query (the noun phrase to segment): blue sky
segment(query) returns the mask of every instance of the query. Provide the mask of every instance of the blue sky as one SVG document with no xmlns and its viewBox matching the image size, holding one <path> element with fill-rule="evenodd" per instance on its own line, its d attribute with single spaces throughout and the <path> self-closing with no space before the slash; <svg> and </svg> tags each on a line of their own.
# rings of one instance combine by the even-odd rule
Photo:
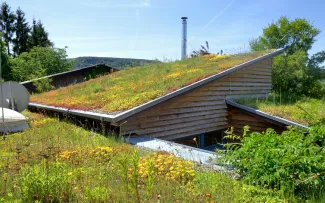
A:
<svg viewBox="0 0 325 203">
<path fill-rule="evenodd" d="M 208 40 L 211 52 L 216 52 L 222 49 L 228 53 L 248 48 L 248 41 L 260 35 L 263 28 L 283 15 L 287 16 L 292 19 L 297 18 L 306 18 L 324 32 L 317 37 L 317 41 L 314 45 L 311 54 L 325 49 L 325 16 L 324 12 L 325 1 L 317 0 L 312 1 L 298 0 L 276 0 L 272 1 L 260 0 L 177 0 L 122 0 L 118 1 L 102 0 L 58 0 L 54 1 L 36 0 L 10 0 L 6 2 L 15 10 L 19 5 L 26 14 L 27 18 L 31 23 L 33 17 L 41 19 L 50 35 L 50 39 L 55 43 L 56 47 L 67 47 L 69 57 L 90 56 L 122 57 L 152 59 L 179 59 L 181 51 L 181 16 L 188 16 L 188 52 L 194 49 L 198 49 L 201 44 Z"/>
</svg>

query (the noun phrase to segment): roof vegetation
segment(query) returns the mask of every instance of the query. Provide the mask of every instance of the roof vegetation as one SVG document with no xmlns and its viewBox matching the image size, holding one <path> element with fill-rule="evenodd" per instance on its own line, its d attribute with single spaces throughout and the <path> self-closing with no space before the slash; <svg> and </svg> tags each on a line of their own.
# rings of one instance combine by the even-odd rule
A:
<svg viewBox="0 0 325 203">
<path fill-rule="evenodd" d="M 271 52 L 272 50 L 267 51 L 254 52 L 231 55 L 216 55 L 212 54 L 180 61 L 165 63 L 157 63 L 147 64 L 143 66 L 120 71 L 115 73 L 90 80 L 86 82 L 51 91 L 45 93 L 32 95 L 31 102 L 66 108 L 84 110 L 91 110 L 104 113 L 109 112 L 115 112 L 127 110 L 165 95 L 178 89 L 191 84 L 207 77 L 221 72 L 225 70 L 253 59 Z"/>
<path fill-rule="evenodd" d="M 244 99 L 236 101 L 241 104 L 246 105 L 264 112 L 296 122 L 305 125 L 313 125 L 319 123 L 325 116 L 325 99 L 319 99 L 303 97 L 295 97 L 288 95 L 273 94 L 269 97 L 264 99 Z"/>
</svg>

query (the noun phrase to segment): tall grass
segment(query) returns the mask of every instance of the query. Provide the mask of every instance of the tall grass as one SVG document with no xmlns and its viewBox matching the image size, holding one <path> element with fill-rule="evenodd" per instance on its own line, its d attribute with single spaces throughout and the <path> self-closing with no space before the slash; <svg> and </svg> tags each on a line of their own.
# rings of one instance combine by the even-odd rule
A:
<svg viewBox="0 0 325 203">
<path fill-rule="evenodd" d="M 283 199 L 278 192 L 245 185 L 229 177 L 225 174 L 216 173 L 212 171 L 201 171 L 197 166 L 181 159 L 172 156 L 164 152 L 158 153 L 143 151 L 130 145 L 119 142 L 112 137 L 105 137 L 101 135 L 84 129 L 67 122 L 61 122 L 56 119 L 44 117 L 38 114 L 27 113 L 31 120 L 31 128 L 23 132 L 9 135 L 0 141 L 0 202 L 110 202 L 224 202 L 277 202 Z"/>
</svg>

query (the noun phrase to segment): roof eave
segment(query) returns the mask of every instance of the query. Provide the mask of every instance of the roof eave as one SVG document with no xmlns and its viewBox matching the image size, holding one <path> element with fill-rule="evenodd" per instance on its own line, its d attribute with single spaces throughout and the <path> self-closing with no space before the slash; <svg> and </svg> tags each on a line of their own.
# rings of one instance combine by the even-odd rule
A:
<svg viewBox="0 0 325 203">
<path fill-rule="evenodd" d="M 64 114 L 70 114 L 72 115 L 86 117 L 92 119 L 110 122 L 112 122 L 115 116 L 106 114 L 93 112 L 87 111 L 77 110 L 73 110 L 71 109 L 58 107 L 45 105 L 36 103 L 29 103 L 29 107 L 39 108 L 56 112 Z"/>
<path fill-rule="evenodd" d="M 272 120 L 285 125 L 286 126 L 291 126 L 295 127 L 308 128 L 308 127 L 303 125 L 286 119 L 276 116 L 272 115 L 256 109 L 240 104 L 236 102 L 232 99 L 226 99 L 226 102 L 227 104 L 238 108 L 249 112 L 262 117 Z"/>
</svg>

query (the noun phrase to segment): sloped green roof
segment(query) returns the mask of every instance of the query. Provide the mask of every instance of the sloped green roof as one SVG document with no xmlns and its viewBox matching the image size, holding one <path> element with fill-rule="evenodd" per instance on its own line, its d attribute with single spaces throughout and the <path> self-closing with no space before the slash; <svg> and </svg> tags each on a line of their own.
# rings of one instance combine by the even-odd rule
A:
<svg viewBox="0 0 325 203">
<path fill-rule="evenodd" d="M 163 96 L 176 90 L 233 67 L 274 51 L 273 49 L 268 51 L 255 52 L 240 54 L 219 56 L 213 54 L 204 56 L 180 61 L 165 63 L 157 63 L 147 64 L 143 66 L 120 71 L 115 73 L 97 78 L 81 83 L 39 94 L 35 94 L 31 96 L 31 102 L 45 105 L 72 109 L 92 111 L 104 113 L 125 111 L 155 99 Z"/>
</svg>

